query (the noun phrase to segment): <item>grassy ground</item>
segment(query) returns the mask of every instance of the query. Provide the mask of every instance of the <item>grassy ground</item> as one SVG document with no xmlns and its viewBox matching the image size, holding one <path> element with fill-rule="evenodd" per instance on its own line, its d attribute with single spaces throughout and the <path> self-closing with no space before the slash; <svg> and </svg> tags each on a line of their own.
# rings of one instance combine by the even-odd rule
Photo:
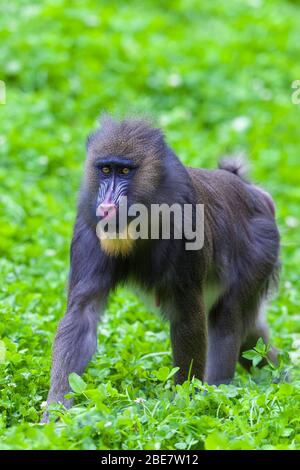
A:
<svg viewBox="0 0 300 470">
<path fill-rule="evenodd" d="M 300 253 L 299 243 L 300 167 L 299 119 L 300 107 L 291 103 L 291 81 L 300 79 L 299 44 L 300 5 L 297 0 L 198 1 L 88 1 L 51 0 L 36 2 L 28 0 L 0 1 L 0 79 L 6 82 L 7 103 L 0 106 L 0 253 L 0 449 L 152 449 L 218 449 L 300 449 L 300 391 L 299 370 L 300 320 L 299 275 Z M 278 371 L 265 370 L 250 376 L 238 368 L 234 384 L 217 388 L 198 385 L 202 391 L 189 398 L 195 384 L 186 384 L 173 390 L 168 325 L 151 314 L 133 295 L 121 290 L 111 299 L 106 317 L 99 330 L 99 350 L 83 378 L 84 382 L 74 383 L 77 403 L 68 414 L 59 409 L 52 411 L 62 419 L 45 426 L 38 425 L 49 382 L 50 350 L 56 325 L 64 311 L 69 245 L 75 212 L 76 195 L 80 181 L 86 136 L 103 109 L 120 115 L 128 111 L 151 115 L 164 128 L 169 142 L 184 162 L 197 166 L 215 167 L 218 157 L 223 153 L 244 151 L 252 164 L 252 177 L 272 193 L 277 204 L 277 214 L 282 236 L 282 275 L 279 293 L 268 309 L 273 344 L 290 353 L 291 365 L 285 356 L 282 360 L 286 367 L 291 367 L 291 383 L 271 383 Z"/>
</svg>

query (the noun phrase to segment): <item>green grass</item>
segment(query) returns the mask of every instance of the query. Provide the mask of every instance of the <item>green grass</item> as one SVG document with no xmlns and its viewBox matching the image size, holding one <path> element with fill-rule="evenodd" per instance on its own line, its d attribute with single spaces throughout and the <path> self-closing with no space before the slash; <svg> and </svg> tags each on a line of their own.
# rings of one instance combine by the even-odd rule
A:
<svg viewBox="0 0 300 470">
<path fill-rule="evenodd" d="M 50 0 L 38 2 L 0 0 L 0 79 L 6 82 L 7 103 L 0 106 L 0 286 L 0 448 L 5 449 L 270 449 L 300 449 L 300 359 L 299 236 L 300 176 L 299 107 L 291 103 L 291 82 L 300 78 L 299 43 L 300 3 L 295 0 L 202 1 L 196 0 L 168 1 L 84 1 Z M 250 376 L 239 368 L 233 385 L 216 388 L 195 383 L 173 388 L 168 325 L 152 314 L 132 295 L 121 289 L 110 301 L 108 311 L 99 329 L 99 349 L 83 378 L 85 383 L 75 381 L 76 404 L 68 413 L 58 408 L 52 412 L 61 419 L 44 426 L 38 425 L 49 382 L 51 345 L 58 320 L 63 315 L 66 301 L 65 287 L 68 269 L 68 254 L 85 149 L 85 138 L 103 110 L 122 115 L 127 112 L 151 115 L 163 128 L 169 141 L 184 163 L 214 168 L 221 154 L 241 151 L 247 154 L 252 166 L 252 178 L 272 193 L 277 205 L 277 215 L 282 237 L 282 273 L 279 293 L 268 308 L 273 344 L 291 355 L 291 383 L 271 383 L 275 373 L 265 369 Z"/>
</svg>

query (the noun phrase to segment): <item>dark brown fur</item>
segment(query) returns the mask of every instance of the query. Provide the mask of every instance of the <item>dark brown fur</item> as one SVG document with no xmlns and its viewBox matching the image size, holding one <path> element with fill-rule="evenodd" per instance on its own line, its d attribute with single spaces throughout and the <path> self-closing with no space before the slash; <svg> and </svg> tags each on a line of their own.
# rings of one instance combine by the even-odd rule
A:
<svg viewBox="0 0 300 470">
<path fill-rule="evenodd" d="M 132 282 L 160 299 L 161 310 L 164 316 L 169 319 L 174 362 L 180 369 L 176 376 L 176 382 L 183 382 L 189 373 L 212 384 L 227 383 L 232 379 L 237 361 L 244 349 L 253 346 L 260 335 L 268 341 L 268 329 L 261 315 L 261 305 L 278 270 L 279 236 L 270 203 L 271 197 L 241 177 L 239 164 L 223 162 L 217 171 L 185 168 L 166 143 L 161 130 L 152 128 L 147 122 L 138 120 L 117 121 L 105 117 L 100 128 L 88 139 L 86 168 L 80 196 L 72 246 L 68 309 L 60 324 L 54 346 L 51 386 L 47 402 L 59 401 L 68 404 L 63 395 L 69 391 L 68 376 L 70 372 L 82 373 L 96 348 L 96 328 L 99 311 L 104 309 L 108 295 L 117 285 Z M 138 167 L 128 190 L 128 203 L 140 202 L 149 206 L 154 203 L 205 204 L 205 242 L 202 251 L 185 251 L 185 240 L 137 240 L 132 250 L 126 257 L 109 255 L 102 250 L 95 231 L 97 220 L 95 216 L 98 180 L 95 163 L 99 157 L 105 158 L 113 155 L 131 159 Z M 210 284 L 217 284 L 218 294 L 209 311 L 205 311 L 204 294 Z"/>
</svg>

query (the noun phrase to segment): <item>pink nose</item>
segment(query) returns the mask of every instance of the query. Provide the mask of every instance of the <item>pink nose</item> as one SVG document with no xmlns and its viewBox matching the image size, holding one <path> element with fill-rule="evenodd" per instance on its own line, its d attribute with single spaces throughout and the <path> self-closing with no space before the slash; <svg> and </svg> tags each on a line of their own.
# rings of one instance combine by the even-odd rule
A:
<svg viewBox="0 0 300 470">
<path fill-rule="evenodd" d="M 112 203 L 103 203 L 98 206 L 96 213 L 97 216 L 105 217 L 114 215 L 116 212 L 116 205 Z"/>
</svg>

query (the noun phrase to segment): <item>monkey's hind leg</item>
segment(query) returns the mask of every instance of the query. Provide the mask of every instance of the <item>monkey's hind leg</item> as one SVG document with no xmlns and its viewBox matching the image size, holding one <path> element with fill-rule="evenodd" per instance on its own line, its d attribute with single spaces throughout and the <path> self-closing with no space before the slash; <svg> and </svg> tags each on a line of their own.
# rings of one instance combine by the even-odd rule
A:
<svg viewBox="0 0 300 470">
<path fill-rule="evenodd" d="M 205 316 L 204 305 L 202 299 L 192 295 L 188 296 L 182 295 L 179 301 L 173 305 L 171 309 L 173 314 L 170 319 L 170 329 L 174 366 L 179 367 L 179 371 L 174 375 L 175 383 L 182 383 L 189 378 L 195 377 L 202 380 L 204 375 L 207 344 L 206 321 Z"/>
<path fill-rule="evenodd" d="M 212 384 L 217 385 L 230 383 L 234 376 L 235 370 L 239 355 L 241 344 L 241 336 L 242 330 L 241 319 L 238 304 L 233 301 L 229 294 L 224 294 L 213 307 L 208 316 L 208 354 L 206 367 L 205 380 L 208 384 Z"/>
</svg>

